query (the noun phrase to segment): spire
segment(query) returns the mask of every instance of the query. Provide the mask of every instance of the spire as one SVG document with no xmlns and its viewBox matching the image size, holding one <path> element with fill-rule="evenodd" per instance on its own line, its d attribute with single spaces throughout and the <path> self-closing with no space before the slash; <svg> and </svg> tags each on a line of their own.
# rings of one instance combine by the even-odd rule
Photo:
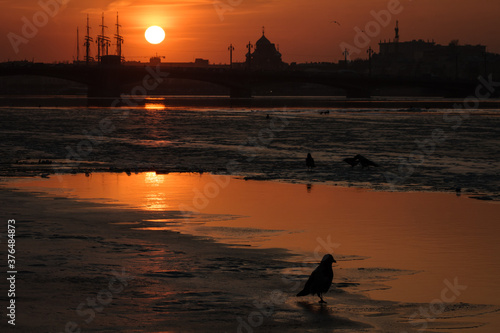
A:
<svg viewBox="0 0 500 333">
<path fill-rule="evenodd" d="M 265 26 L 262 26 L 262 35 L 265 36 Z"/>
<path fill-rule="evenodd" d="M 230 53 L 230 67 L 232 70 L 233 62 L 233 52 L 235 49 L 232 44 L 232 42 L 229 47 L 228 48 L 228 49 Z"/>
<path fill-rule="evenodd" d="M 251 65 L 252 58 L 252 54 L 251 51 L 254 46 L 252 45 L 250 41 L 249 41 L 248 45 L 246 47 L 248 48 L 248 52 L 246 56 L 247 58 L 247 68 L 250 69 Z"/>
<path fill-rule="evenodd" d="M 394 42 L 397 42 L 395 43 L 399 42 L 399 33 L 398 20 L 396 21 L 395 34 L 395 38 Z"/>
</svg>

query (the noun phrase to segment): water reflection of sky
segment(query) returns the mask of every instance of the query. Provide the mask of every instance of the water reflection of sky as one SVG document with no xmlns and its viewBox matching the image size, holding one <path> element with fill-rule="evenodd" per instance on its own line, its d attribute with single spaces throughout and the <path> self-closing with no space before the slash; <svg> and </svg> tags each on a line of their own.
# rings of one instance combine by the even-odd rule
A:
<svg viewBox="0 0 500 333">
<path fill-rule="evenodd" d="M 334 250 L 339 259 L 338 267 L 382 267 L 423 271 L 424 272 L 389 282 L 393 289 L 372 293 L 379 298 L 391 298 L 399 300 L 428 302 L 438 296 L 443 286 L 443 280 L 458 277 L 460 282 L 469 286 L 459 301 L 482 303 L 497 303 L 500 298 L 500 268 L 497 264 L 500 247 L 498 243 L 500 204 L 480 201 L 445 193 L 391 193 L 318 185 L 305 185 L 250 181 L 206 174 L 159 174 L 149 172 L 138 174 L 104 174 L 55 176 L 47 180 L 37 179 L 16 183 L 17 188 L 43 189 L 61 196 L 61 189 L 77 198 L 116 202 L 151 211 L 178 211 L 193 210 L 205 214 L 215 214 L 204 223 L 185 223 L 181 220 L 158 220 L 150 230 L 174 229 L 234 243 L 245 243 L 255 246 L 284 248 L 310 255 L 323 242 L 329 239 L 338 246 Z M 371 258 L 363 261 L 349 261 L 351 254 Z"/>
</svg>

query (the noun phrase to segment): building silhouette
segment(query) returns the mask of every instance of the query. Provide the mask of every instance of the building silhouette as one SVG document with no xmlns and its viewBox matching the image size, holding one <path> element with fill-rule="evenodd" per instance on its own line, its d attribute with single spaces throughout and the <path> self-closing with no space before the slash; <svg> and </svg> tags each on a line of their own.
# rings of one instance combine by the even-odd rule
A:
<svg viewBox="0 0 500 333">
<path fill-rule="evenodd" d="M 286 64 L 282 60 L 282 56 L 280 52 L 276 48 L 275 44 L 270 42 L 265 35 L 265 32 L 263 28 L 262 36 L 255 44 L 255 49 L 253 53 L 248 52 L 246 56 L 246 64 L 247 68 L 255 69 L 272 70 L 277 70 L 285 68 Z"/>
<path fill-rule="evenodd" d="M 394 40 L 382 41 L 379 44 L 379 53 L 374 56 L 373 61 L 374 69 L 377 74 L 391 75 L 418 76 L 433 76 L 449 78 L 473 78 L 485 72 L 486 46 L 482 45 L 460 45 L 458 40 L 451 41 L 448 45 L 443 45 L 437 44 L 433 41 L 425 41 L 421 39 L 401 42 L 399 39 L 399 27 L 396 25 Z"/>
</svg>

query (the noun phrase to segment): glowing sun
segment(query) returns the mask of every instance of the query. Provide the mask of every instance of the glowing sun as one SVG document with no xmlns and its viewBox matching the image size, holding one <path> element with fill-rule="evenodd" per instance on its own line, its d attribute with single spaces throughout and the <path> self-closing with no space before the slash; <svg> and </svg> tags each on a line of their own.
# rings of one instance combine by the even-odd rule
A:
<svg viewBox="0 0 500 333">
<path fill-rule="evenodd" d="M 157 44 L 161 43 L 164 39 L 165 37 L 165 33 L 163 29 L 161 27 L 157 26 L 150 26 L 145 32 L 145 37 L 148 42 L 152 44 Z"/>
</svg>

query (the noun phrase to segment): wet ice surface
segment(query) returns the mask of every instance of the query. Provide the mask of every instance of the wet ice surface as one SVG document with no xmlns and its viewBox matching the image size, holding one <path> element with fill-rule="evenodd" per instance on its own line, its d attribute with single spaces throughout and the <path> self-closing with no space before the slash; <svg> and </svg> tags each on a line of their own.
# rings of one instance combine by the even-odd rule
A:
<svg viewBox="0 0 500 333">
<path fill-rule="evenodd" d="M 481 199 L 498 199 L 500 179 L 500 113 L 495 110 L 472 110 L 470 114 L 460 115 L 452 110 L 428 110 L 411 112 L 394 110 L 331 110 L 327 115 L 323 109 L 202 109 L 170 108 L 163 109 L 49 108 L 0 108 L 0 148 L 2 155 L 2 174 L 20 173 L 24 170 L 37 173 L 60 171 L 71 172 L 98 170 L 135 171 L 133 170 L 227 172 L 255 179 L 283 180 L 294 182 L 339 184 L 374 188 L 384 190 L 412 190 L 453 191 L 461 187 L 461 193 L 472 194 Z M 360 153 L 378 163 L 382 167 L 362 170 L 359 165 L 353 169 L 341 160 Z M 316 160 L 316 169 L 307 173 L 304 160 L 309 151 Z M 37 165 L 39 159 L 53 160 L 52 165 Z"/>
<path fill-rule="evenodd" d="M 17 109 L 1 108 L 0 149 L 2 153 L 1 174 L 39 174 L 62 170 L 79 172 L 109 169 L 132 172 L 137 170 L 230 172 L 247 178 L 350 185 L 379 189 L 453 191 L 460 186 L 463 193 L 494 200 L 499 192 L 499 116 L 493 111 L 474 113 L 454 130 L 439 111 L 410 113 L 391 110 L 339 110 L 320 115 L 318 110 L 186 110 L 181 108 L 160 110 L 130 109 Z M 175 215 L 121 216 L 110 219 L 115 225 L 130 228 L 124 235 L 108 229 L 102 234 L 101 226 L 96 225 L 87 230 L 66 230 L 66 220 L 91 220 L 99 216 L 109 217 L 108 212 L 78 216 L 59 203 L 40 221 L 40 211 L 24 238 L 34 244 L 29 256 L 32 260 L 25 272 L 25 305 L 35 299 L 44 305 L 48 296 L 57 311 L 37 310 L 39 321 L 48 329 L 58 329 L 71 319 L 83 323 L 74 308 L 88 295 L 93 296 L 108 283 L 110 270 L 125 265 L 137 276 L 130 288 L 89 325 L 83 326 L 88 330 L 159 331 L 163 328 L 184 331 L 206 330 L 208 322 L 212 331 L 235 331 L 238 326 L 237 316 L 245 319 L 257 309 L 253 302 L 275 301 L 273 311 L 255 331 L 320 331 L 334 327 L 353 331 L 370 330 L 369 324 L 383 331 L 415 331 L 426 326 L 429 330 L 478 327 L 491 320 L 478 315 L 495 313 L 499 307 L 467 303 L 450 303 L 429 318 L 419 310 L 429 308 L 429 304 L 382 301 L 367 297 L 366 293 L 387 288 L 384 282 L 417 273 L 410 270 L 374 267 L 336 267 L 336 281 L 330 293 L 328 307 L 319 307 L 314 297 L 297 301 L 293 282 L 304 281 L 314 265 L 299 270 L 288 262 L 264 260 L 260 253 L 253 255 L 212 250 L 196 242 L 186 248 L 170 238 L 162 239 L 150 234 L 144 239 L 137 238 L 137 233 L 170 230 L 179 222 Z M 434 129 L 441 129 L 447 138 L 433 147 L 427 145 L 423 163 L 408 173 L 408 164 L 401 167 L 400 158 L 408 158 L 411 152 L 419 148 L 416 142 L 431 139 Z M 341 160 L 359 153 L 382 165 L 379 169 L 362 170 L 359 166 L 353 169 Z M 226 239 L 242 237 L 234 229 L 207 226 L 210 232 L 223 234 Z M 312 152 L 317 167 L 311 172 L 306 171 L 304 160 L 307 152 Z M 406 178 L 394 187 L 387 185 L 386 171 Z M 103 119 L 109 119 L 110 130 L 105 133 L 95 131 Z M 249 228 L 240 232 L 257 237 L 270 236 Z M 271 298 L 275 290 L 286 293 L 287 298 Z M 54 221 L 57 209 L 62 209 L 63 221 Z M 58 327 L 49 327 L 45 315 L 56 321 Z M 37 164 L 38 159 L 51 159 L 52 165 Z M 69 150 L 77 152 L 72 162 L 67 160 Z M 340 257 L 341 264 L 360 258 Z M 197 222 L 223 218 L 211 216 Z M 62 292 L 52 296 L 49 291 L 58 289 Z M 46 294 L 39 293 L 43 284 Z M 422 321 L 408 324 L 409 319 Z M 280 280 L 284 274 L 289 281 Z"/>
<path fill-rule="evenodd" d="M 69 321 L 86 332 L 118 331 L 123 332 L 231 332 L 239 331 L 270 332 L 322 332 L 336 330 L 348 332 L 420 332 L 454 328 L 467 333 L 466 328 L 484 328 L 486 333 L 495 326 L 484 326 L 485 321 L 498 313 L 498 306 L 463 303 L 438 304 L 437 308 L 431 308 L 429 303 L 396 302 L 372 299 L 366 296 L 368 291 L 387 288 L 384 282 L 418 273 L 403 269 L 362 266 L 363 258 L 338 254 L 334 282 L 326 297 L 327 305 L 317 304 L 317 297 L 311 296 L 298 299 L 295 295 L 317 263 L 312 261 L 300 263 L 281 251 L 238 248 L 229 248 L 202 238 L 168 232 L 160 232 L 147 229 L 157 224 L 177 220 L 180 216 L 174 211 L 140 210 L 46 196 L 34 198 L 21 192 L 7 192 L 1 188 L 0 196 L 6 205 L 0 215 L 16 216 L 18 226 L 17 243 L 22 254 L 22 268 L 18 288 L 18 324 L 15 331 L 28 332 L 63 331 Z M 120 284 L 108 285 L 115 275 L 115 271 L 126 279 L 122 288 L 115 289 Z M 98 296 L 106 304 L 98 306 L 89 305 L 88 300 L 95 301 Z M 360 261 L 361 267 L 346 267 L 352 261 Z M 114 289 L 110 301 L 106 293 Z"/>
</svg>

